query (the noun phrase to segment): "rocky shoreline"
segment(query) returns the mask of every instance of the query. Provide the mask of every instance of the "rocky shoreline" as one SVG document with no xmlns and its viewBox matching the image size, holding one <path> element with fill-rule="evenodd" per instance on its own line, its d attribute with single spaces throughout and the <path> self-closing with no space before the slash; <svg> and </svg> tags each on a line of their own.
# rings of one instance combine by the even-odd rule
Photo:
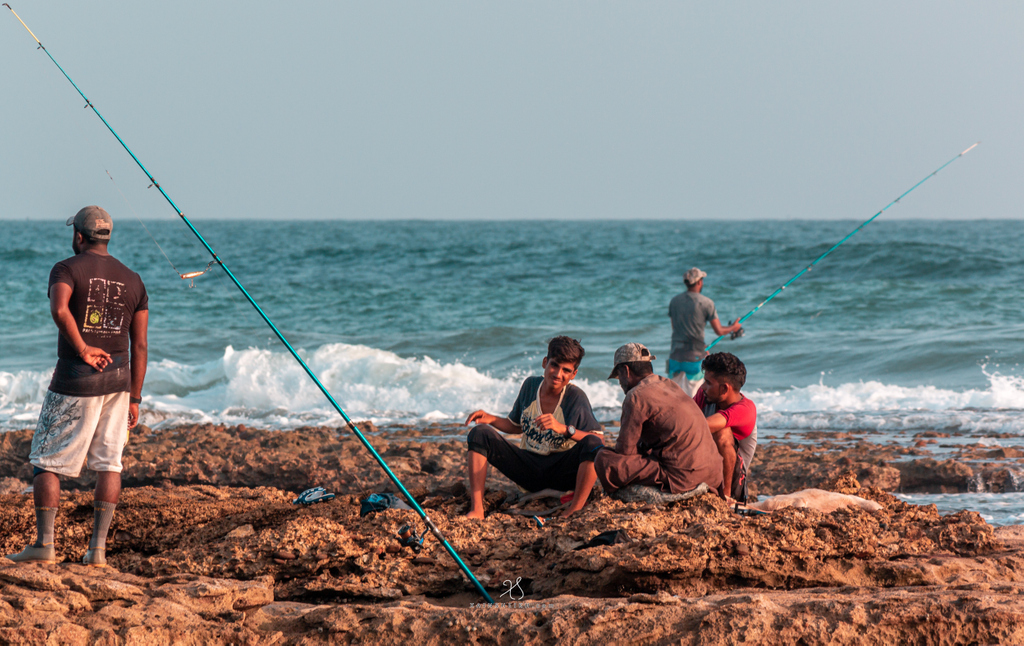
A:
<svg viewBox="0 0 1024 646">
<path fill-rule="evenodd" d="M 56 524 L 60 565 L 19 566 L 0 558 L 0 643 L 366 643 L 600 643 L 872 643 L 1024 643 L 1024 527 L 993 528 L 973 511 L 941 516 L 934 507 L 907 505 L 889 492 L 965 491 L 981 477 L 993 489 L 1010 480 L 1022 451 L 969 445 L 931 455 L 943 438 L 908 447 L 874 444 L 861 437 L 775 438 L 759 447 L 752 489 L 761 497 L 812 487 L 857 494 L 882 504 L 880 512 L 786 509 L 768 516 L 742 517 L 712 495 L 667 505 L 624 503 L 599 495 L 581 513 L 568 520 L 549 519 L 542 527 L 529 517 L 504 513 L 511 483 L 492 472 L 486 521 L 465 521 L 464 427 L 439 425 L 380 429 L 359 425 L 500 605 L 487 608 L 448 555 L 429 535 L 420 554 L 400 546 L 396 534 L 402 525 L 423 526 L 413 511 L 391 510 L 359 516 L 359 502 L 368 493 L 394 491 L 391 484 L 347 429 L 316 428 L 287 432 L 203 425 L 137 431 L 125 451 L 124 494 L 112 527 L 107 571 L 78 566 L 91 529 L 90 479 L 65 484 L 82 489 L 64 495 Z M 25 464 L 31 431 L 0 434 L 0 553 L 16 552 L 35 532 L 31 498 L 23 493 L 32 469 Z M 334 501 L 306 508 L 290 504 L 296 493 L 315 484 L 339 494 Z M 596 534 L 623 529 L 623 543 L 577 550 Z"/>
</svg>

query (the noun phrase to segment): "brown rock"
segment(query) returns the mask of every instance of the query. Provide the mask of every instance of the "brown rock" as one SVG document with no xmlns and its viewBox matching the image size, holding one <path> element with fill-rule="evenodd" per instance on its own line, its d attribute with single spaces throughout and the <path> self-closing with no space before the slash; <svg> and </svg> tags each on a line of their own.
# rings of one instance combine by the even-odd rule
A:
<svg viewBox="0 0 1024 646">
<path fill-rule="evenodd" d="M 18 565 L 4 558 L 0 563 L 0 581 L 11 583 L 23 587 L 38 590 L 47 590 L 52 591 L 69 589 L 63 582 L 60 576 L 53 571 L 54 566 L 35 564 Z"/>
<path fill-rule="evenodd" d="M 85 598 L 92 602 L 99 601 L 122 600 L 130 601 L 135 600 L 145 594 L 143 590 L 137 586 L 116 580 L 103 577 L 87 576 L 70 576 L 64 578 L 64 582 L 73 590 L 83 594 Z"/>
<path fill-rule="evenodd" d="M 196 580 L 179 584 L 170 583 L 159 586 L 154 592 L 154 596 L 163 596 L 198 613 L 217 614 L 269 604 L 274 601 L 273 589 L 262 581 L 234 581 L 201 577 Z"/>
<path fill-rule="evenodd" d="M 251 524 L 247 524 L 235 528 L 225 535 L 226 538 L 243 538 L 251 536 L 256 532 Z"/>
<path fill-rule="evenodd" d="M 1024 456 L 1024 452 L 1018 449 L 1007 447 L 991 450 L 986 455 L 986 457 L 999 459 L 1018 458 Z"/>
</svg>

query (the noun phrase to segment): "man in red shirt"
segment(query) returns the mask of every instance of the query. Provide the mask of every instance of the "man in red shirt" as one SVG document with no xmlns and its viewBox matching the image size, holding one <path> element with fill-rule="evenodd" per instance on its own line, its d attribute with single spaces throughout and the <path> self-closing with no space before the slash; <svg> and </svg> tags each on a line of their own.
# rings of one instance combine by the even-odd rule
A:
<svg viewBox="0 0 1024 646">
<path fill-rule="evenodd" d="M 708 355 L 701 364 L 706 379 L 694 398 L 696 404 L 702 409 L 723 460 L 723 481 L 726 495 L 742 502 L 746 502 L 746 478 L 757 445 L 756 408 L 753 402 L 745 397 L 740 391 L 745 382 L 746 372 L 744 364 L 731 353 L 722 352 Z"/>
</svg>

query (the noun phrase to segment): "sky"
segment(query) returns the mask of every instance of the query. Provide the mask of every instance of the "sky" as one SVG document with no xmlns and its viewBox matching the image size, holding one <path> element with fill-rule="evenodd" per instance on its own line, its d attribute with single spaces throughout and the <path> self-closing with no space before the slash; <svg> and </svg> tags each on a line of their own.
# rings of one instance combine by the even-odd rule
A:
<svg viewBox="0 0 1024 646">
<path fill-rule="evenodd" d="M 1022 210 L 1024 3 L 1014 2 L 504 2 L 164 2 L 12 0 L 11 5 L 187 215 L 193 219 L 701 219 L 865 219 L 969 145 L 983 143 L 885 214 L 890 218 L 933 219 L 1021 218 Z M 115 216 L 131 210 L 143 218 L 174 218 L 173 212 L 94 114 L 10 12 L 0 7 L 0 219 L 64 219 L 86 203 L 107 206 Z"/>
</svg>

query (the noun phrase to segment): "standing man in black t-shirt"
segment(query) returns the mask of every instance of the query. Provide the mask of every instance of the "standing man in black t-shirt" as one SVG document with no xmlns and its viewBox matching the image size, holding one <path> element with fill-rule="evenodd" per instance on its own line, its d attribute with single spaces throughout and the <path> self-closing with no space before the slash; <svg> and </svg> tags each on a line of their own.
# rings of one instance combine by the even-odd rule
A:
<svg viewBox="0 0 1024 646">
<path fill-rule="evenodd" d="M 103 208 L 88 205 L 65 223 L 74 226 L 72 248 L 76 255 L 56 264 L 50 272 L 48 288 L 51 315 L 58 329 L 58 361 L 42 407 L 29 458 L 34 468 L 34 496 L 37 524 L 37 541 L 19 553 L 7 557 L 13 561 L 55 563 L 54 524 L 60 496 L 59 475 L 77 478 L 84 464 L 98 474 L 94 498 L 94 530 L 83 564 L 104 567 L 106 537 L 120 493 L 121 456 L 131 428 L 137 425 L 147 358 L 148 298 L 141 277 L 107 253 L 107 245 L 112 233 L 112 218 Z"/>
<path fill-rule="evenodd" d="M 543 376 L 530 377 L 525 380 L 509 415 L 503 418 L 480 409 L 470 414 L 466 424 L 477 423 L 467 436 L 467 462 L 470 502 L 467 518 L 484 519 L 483 499 L 488 464 L 492 465 L 523 489 L 534 492 L 549 488 L 559 491 L 574 491 L 574 497 L 562 516 L 568 516 L 583 508 L 597 479 L 594 464 L 595 455 L 603 445 L 603 427 L 595 420 L 589 400 L 583 390 L 570 383 L 576 374 L 585 352 L 580 343 L 571 337 L 559 336 L 549 342 L 547 354 L 542 362 Z M 498 433 L 521 436 L 518 448 Z"/>
</svg>

